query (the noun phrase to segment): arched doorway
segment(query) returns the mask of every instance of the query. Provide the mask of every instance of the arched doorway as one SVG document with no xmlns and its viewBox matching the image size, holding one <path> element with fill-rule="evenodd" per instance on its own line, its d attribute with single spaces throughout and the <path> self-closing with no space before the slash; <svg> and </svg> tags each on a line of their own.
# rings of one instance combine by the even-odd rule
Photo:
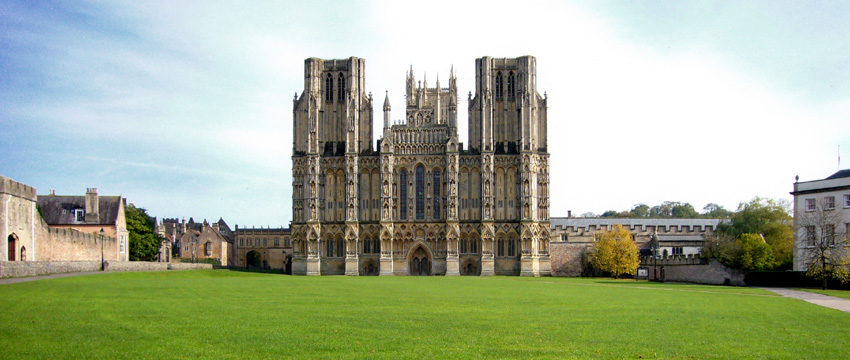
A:
<svg viewBox="0 0 850 360">
<path fill-rule="evenodd" d="M 256 251 L 251 250 L 253 251 L 249 251 L 246 255 L 246 268 L 260 268 L 261 266 L 261 255 Z"/>
<path fill-rule="evenodd" d="M 290 275 L 292 274 L 292 258 L 291 256 L 287 256 L 285 262 L 284 269 L 284 273 Z"/>
<path fill-rule="evenodd" d="M 370 259 L 366 261 L 365 261 L 361 270 L 361 275 L 366 276 L 378 276 L 379 272 L 379 266 L 374 260 Z"/>
<path fill-rule="evenodd" d="M 427 276 L 431 275 L 431 262 L 430 257 L 427 251 L 420 245 L 411 253 L 409 260 L 409 275 L 414 276 Z"/>
<path fill-rule="evenodd" d="M 17 236 L 14 234 L 10 234 L 8 237 L 8 242 L 7 246 L 8 252 L 8 261 L 15 261 L 16 256 L 17 240 Z"/>
<path fill-rule="evenodd" d="M 479 269 L 478 262 L 470 259 L 464 263 L 460 270 L 462 276 L 476 276 L 480 274 Z"/>
</svg>

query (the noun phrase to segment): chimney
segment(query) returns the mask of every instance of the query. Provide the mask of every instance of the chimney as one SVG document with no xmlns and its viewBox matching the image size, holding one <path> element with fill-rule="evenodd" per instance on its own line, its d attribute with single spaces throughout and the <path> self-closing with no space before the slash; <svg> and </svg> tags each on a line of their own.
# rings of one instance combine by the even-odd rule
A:
<svg viewBox="0 0 850 360">
<path fill-rule="evenodd" d="M 97 190 L 97 188 L 87 188 L 85 206 L 85 223 L 98 223 L 99 219 L 99 200 Z"/>
<path fill-rule="evenodd" d="M 568 216 L 566 217 L 571 218 L 572 218 L 571 211 L 572 210 L 568 210 Z"/>
<path fill-rule="evenodd" d="M 186 233 L 186 220 L 184 216 L 182 219 L 182 222 L 181 233 Z"/>
</svg>

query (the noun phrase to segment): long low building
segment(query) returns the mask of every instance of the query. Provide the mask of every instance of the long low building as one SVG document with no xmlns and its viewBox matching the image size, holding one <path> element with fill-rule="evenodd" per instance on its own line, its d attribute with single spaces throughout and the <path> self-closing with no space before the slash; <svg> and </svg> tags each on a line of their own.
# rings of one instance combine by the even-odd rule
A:
<svg viewBox="0 0 850 360">
<path fill-rule="evenodd" d="M 613 230 L 614 225 L 620 225 L 627 229 L 639 248 L 653 256 L 659 257 L 696 255 L 700 253 L 704 244 L 705 236 L 714 232 L 723 219 L 666 218 L 565 218 L 552 217 L 551 222 L 550 257 L 552 276 L 580 276 L 584 266 L 583 258 L 593 245 L 595 235 L 600 232 Z M 657 244 L 652 243 L 653 235 L 657 240 Z"/>
</svg>

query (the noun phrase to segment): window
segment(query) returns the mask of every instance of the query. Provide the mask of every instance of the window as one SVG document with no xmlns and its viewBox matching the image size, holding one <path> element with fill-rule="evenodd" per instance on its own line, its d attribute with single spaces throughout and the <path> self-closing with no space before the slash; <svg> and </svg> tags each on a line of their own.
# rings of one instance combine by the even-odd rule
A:
<svg viewBox="0 0 850 360">
<path fill-rule="evenodd" d="M 332 75 L 328 74 L 326 79 L 325 82 L 325 101 L 330 104 L 333 100 L 333 82 Z"/>
<path fill-rule="evenodd" d="M 263 239 L 263 246 L 266 247 L 267 247 L 267 239 Z"/>
<path fill-rule="evenodd" d="M 498 240 L 497 252 L 497 256 L 504 256 L 505 254 L 505 241 L 503 240 Z"/>
<path fill-rule="evenodd" d="M 83 209 L 76 209 L 74 210 L 75 220 L 77 222 L 85 222 L 85 210 Z"/>
<path fill-rule="evenodd" d="M 325 243 L 326 257 L 332 257 L 333 255 L 333 241 L 331 240 L 326 240 Z"/>
<path fill-rule="evenodd" d="M 120 235 L 120 252 L 121 254 L 125 253 L 126 243 L 126 236 L 124 235 Z"/>
<path fill-rule="evenodd" d="M 467 239 L 466 241 L 465 239 L 460 241 L 460 253 L 467 253 Z"/>
<path fill-rule="evenodd" d="M 805 233 L 806 238 L 806 242 L 807 246 L 814 246 L 815 244 L 816 239 L 815 232 L 815 226 L 811 225 L 809 225 L 805 227 L 806 235 Z"/>
<path fill-rule="evenodd" d="M 363 244 L 363 253 L 367 253 L 365 254 L 371 253 L 371 241 L 369 240 L 365 240 Z"/>
<path fill-rule="evenodd" d="M 496 77 L 495 88 L 495 96 L 496 100 L 502 100 L 503 93 L 502 74 L 501 72 L 498 72 Z"/>
<path fill-rule="evenodd" d="M 400 216 L 399 214 L 401 220 L 407 220 L 407 173 L 406 169 L 402 169 L 399 174 L 399 202 Z"/>
<path fill-rule="evenodd" d="M 244 239 L 240 239 L 239 245 L 242 246 L 244 246 Z"/>
<path fill-rule="evenodd" d="M 516 240 L 509 240 L 507 246 L 508 244 L 508 247 L 507 252 L 508 256 L 515 256 L 516 254 Z"/>
<path fill-rule="evenodd" d="M 424 219 L 425 201 L 425 194 L 424 167 L 421 165 L 417 165 L 415 172 L 416 188 L 415 192 L 416 196 L 416 219 L 420 220 Z"/>
<path fill-rule="evenodd" d="M 567 234 L 562 234 L 561 237 L 561 241 L 567 242 L 568 240 L 569 242 L 569 235 Z"/>
<path fill-rule="evenodd" d="M 672 254 L 675 255 L 682 255 L 683 253 L 683 247 L 673 247 L 672 250 Z"/>
<path fill-rule="evenodd" d="M 441 192 L 441 174 L 439 169 L 435 169 L 433 172 L 433 181 L 432 185 L 433 191 L 433 219 L 441 219 L 441 204 L 440 200 Z"/>
<path fill-rule="evenodd" d="M 833 196 L 827 196 L 829 197 L 824 197 L 824 209 L 827 210 L 833 210 L 835 207 L 835 197 Z"/>
<path fill-rule="evenodd" d="M 342 239 L 338 239 L 336 242 L 336 255 L 337 257 L 341 257 L 345 256 L 344 242 Z"/>
<path fill-rule="evenodd" d="M 274 245 L 275 247 L 279 247 L 280 244 L 279 239 L 280 238 L 274 238 Z"/>
<path fill-rule="evenodd" d="M 510 72 L 508 76 L 507 83 L 507 92 L 508 90 L 507 98 L 508 96 L 508 101 L 514 101 L 515 99 L 515 80 L 514 73 Z"/>
<path fill-rule="evenodd" d="M 212 254 L 212 244 L 211 242 L 207 242 L 204 244 L 204 248 L 205 256 L 211 256 Z"/>
<path fill-rule="evenodd" d="M 806 201 L 806 211 L 815 211 L 816 207 L 816 204 L 815 199 L 811 199 L 811 198 L 809 199 L 805 199 Z"/>
<path fill-rule="evenodd" d="M 833 224 L 827 224 L 823 226 L 823 240 L 826 245 L 830 246 L 834 246 L 835 244 L 835 225 Z"/>
<path fill-rule="evenodd" d="M 850 194 L 845 194 L 844 197 L 844 207 L 846 208 L 850 208 Z"/>
<path fill-rule="evenodd" d="M 337 101 L 339 102 L 343 102 L 345 98 L 344 93 L 345 95 L 345 80 L 342 73 L 339 74 L 338 85 L 338 90 Z"/>
</svg>

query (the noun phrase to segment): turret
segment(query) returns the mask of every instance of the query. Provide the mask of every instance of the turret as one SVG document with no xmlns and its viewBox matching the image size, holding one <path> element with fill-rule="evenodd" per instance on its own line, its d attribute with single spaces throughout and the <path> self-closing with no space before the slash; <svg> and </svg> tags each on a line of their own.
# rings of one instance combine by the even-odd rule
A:
<svg viewBox="0 0 850 360">
<path fill-rule="evenodd" d="M 389 99 L 388 95 L 388 91 L 387 90 L 383 106 L 384 116 L 384 131 L 385 131 L 389 128 L 390 120 L 390 114 L 391 108 Z"/>
</svg>

